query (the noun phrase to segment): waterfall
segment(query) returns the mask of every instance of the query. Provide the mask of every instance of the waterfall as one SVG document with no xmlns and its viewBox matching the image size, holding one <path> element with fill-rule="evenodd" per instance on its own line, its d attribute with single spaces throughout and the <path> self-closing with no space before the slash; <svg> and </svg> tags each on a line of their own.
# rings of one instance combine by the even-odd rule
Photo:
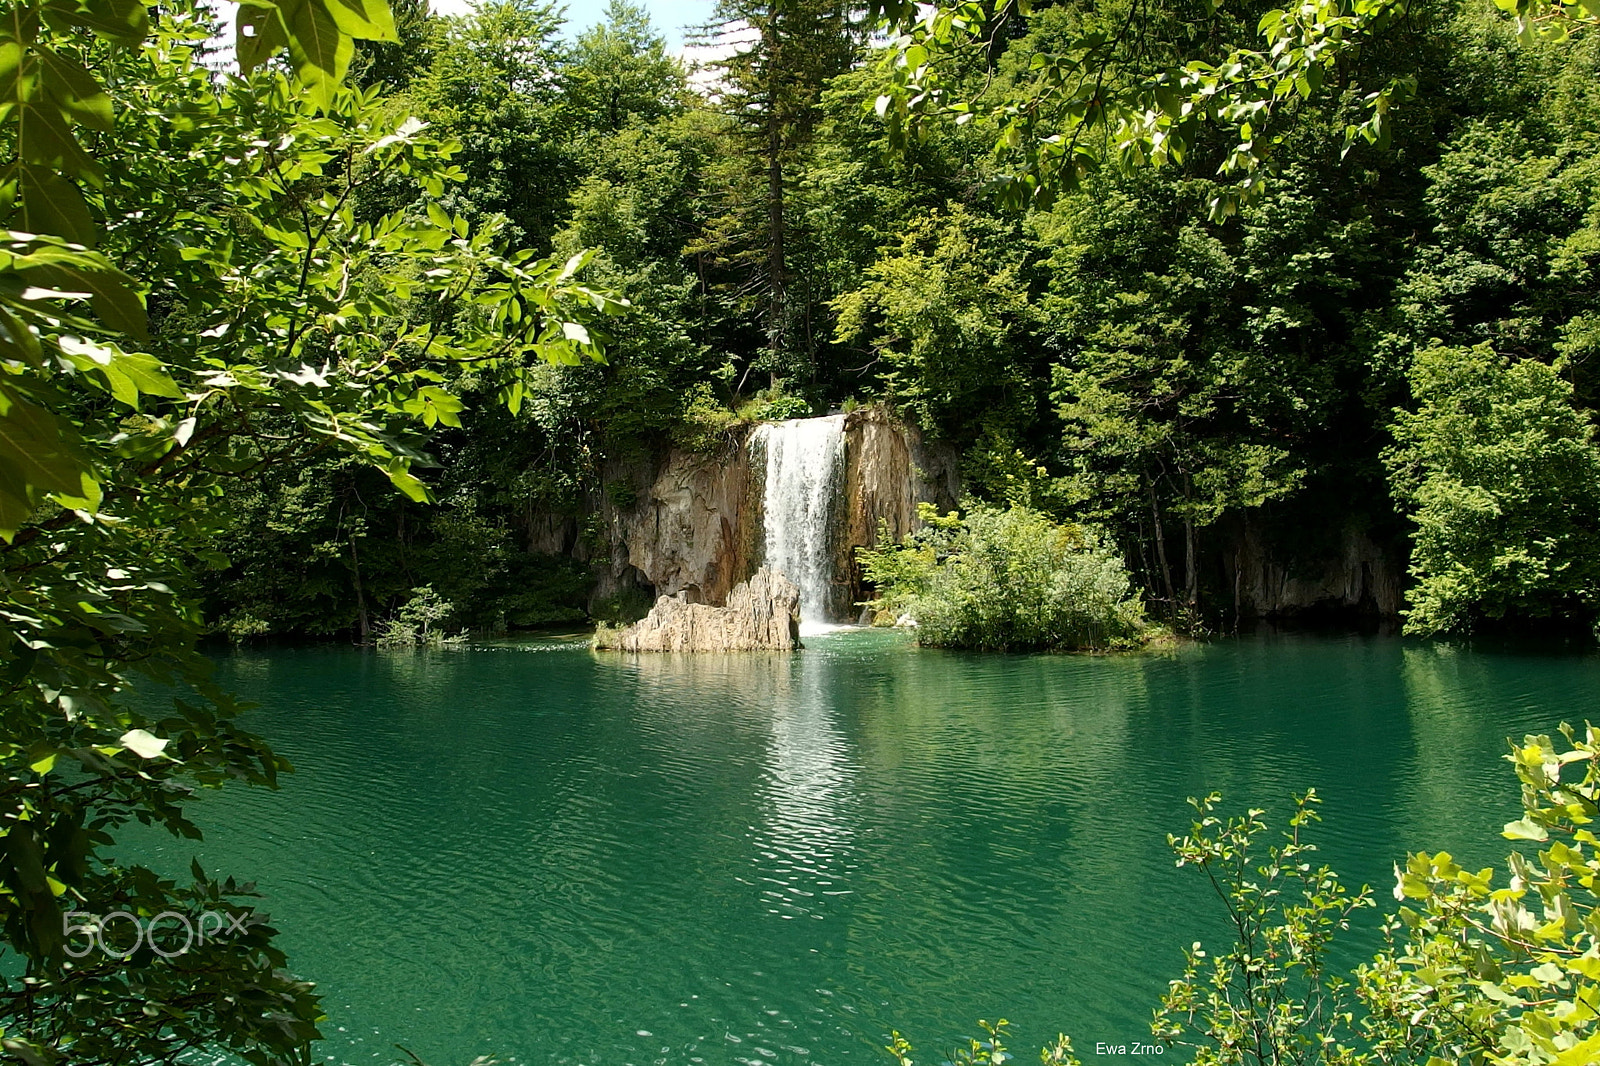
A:
<svg viewBox="0 0 1600 1066">
<path fill-rule="evenodd" d="M 843 479 L 844 415 L 824 417 L 792 420 L 759 426 L 754 437 L 765 451 L 764 528 L 766 565 L 783 572 L 800 589 L 801 634 L 829 629 L 834 572 L 833 545 L 834 507 Z"/>
</svg>

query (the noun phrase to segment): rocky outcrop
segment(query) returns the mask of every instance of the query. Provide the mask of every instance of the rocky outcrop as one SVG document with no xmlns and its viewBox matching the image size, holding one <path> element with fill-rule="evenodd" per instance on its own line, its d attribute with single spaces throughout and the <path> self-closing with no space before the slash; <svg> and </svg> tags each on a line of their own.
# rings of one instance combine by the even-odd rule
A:
<svg viewBox="0 0 1600 1066">
<path fill-rule="evenodd" d="M 1354 524 L 1339 531 L 1336 543 L 1303 559 L 1285 556 L 1269 547 L 1258 525 L 1243 522 L 1235 531 L 1221 561 L 1225 583 L 1232 590 L 1236 615 L 1279 618 L 1321 611 L 1335 611 L 1386 618 L 1396 617 L 1403 605 L 1405 582 L 1404 558 L 1399 550 L 1387 548 Z"/>
<path fill-rule="evenodd" d="M 600 513 L 606 532 L 606 557 L 597 560 L 599 576 L 595 599 L 607 599 L 629 586 L 683 599 L 686 603 L 719 605 L 763 563 L 764 456 L 752 454 L 749 427 L 731 434 L 724 451 L 708 455 L 673 449 L 646 465 L 611 464 L 603 475 L 609 491 Z M 876 544 L 880 520 L 897 540 L 918 527 L 917 503 L 932 502 L 944 511 L 954 507 L 959 495 L 958 461 L 954 447 L 926 444 L 915 427 L 894 421 L 884 409 L 872 407 L 852 411 L 845 420 L 845 476 L 829 537 L 836 575 L 830 612 L 839 619 L 853 616 L 852 604 L 865 597 L 853 549 Z M 625 488 L 619 503 L 610 491 L 612 485 Z M 561 533 L 553 530 L 545 539 L 555 544 Z"/>
<path fill-rule="evenodd" d="M 628 652 L 712 652 L 762 650 L 790 651 L 799 647 L 799 590 L 784 575 L 764 567 L 729 592 L 724 607 L 690 602 L 683 594 L 660 597 L 645 619 L 617 633 L 597 638 L 596 646 Z"/>
<path fill-rule="evenodd" d="M 951 445 L 926 443 L 916 427 L 895 421 L 883 407 L 868 407 L 852 412 L 846 420 L 846 477 L 841 528 L 837 532 L 837 573 L 842 576 L 839 609 L 868 598 L 854 553 L 857 546 L 876 547 L 880 528 L 895 542 L 919 528 L 918 503 L 932 503 L 942 512 L 956 508 L 960 492 L 957 452 Z"/>
<path fill-rule="evenodd" d="M 646 470 L 621 468 L 608 471 L 609 484 L 626 484 L 630 498 L 625 506 L 608 497 L 601 513 L 610 547 L 597 592 L 603 598 L 628 585 L 651 588 L 658 595 L 679 597 L 691 604 L 723 604 L 736 584 L 752 575 L 761 537 L 760 488 L 753 485 L 748 452 L 741 433 L 721 453 L 708 455 L 672 449 Z"/>
</svg>

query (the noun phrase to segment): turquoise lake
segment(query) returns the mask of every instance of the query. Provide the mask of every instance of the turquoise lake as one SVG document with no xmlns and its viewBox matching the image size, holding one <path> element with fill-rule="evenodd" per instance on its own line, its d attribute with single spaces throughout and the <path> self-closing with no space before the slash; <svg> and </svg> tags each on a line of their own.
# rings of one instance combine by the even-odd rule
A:
<svg viewBox="0 0 1600 1066">
<path fill-rule="evenodd" d="M 1280 820 L 1292 791 L 1314 786 L 1323 797 L 1322 854 L 1350 883 L 1370 882 L 1387 908 L 1394 861 L 1409 849 L 1448 850 L 1485 866 L 1504 857 L 1499 830 L 1518 808 L 1505 739 L 1599 716 L 1600 656 L 1459 648 L 1383 637 L 1263 634 L 1134 657 L 977 656 L 918 649 L 900 632 L 846 631 L 814 638 L 800 654 L 622 657 L 556 641 L 405 654 L 334 648 L 232 652 L 217 657 L 222 680 L 261 706 L 246 719 L 297 766 L 279 791 L 225 790 L 199 803 L 204 843 L 139 838 L 139 857 L 177 873 L 196 853 L 211 870 L 257 881 L 297 972 L 318 982 L 329 1015 L 318 1057 L 335 1063 L 392 1063 L 400 1043 L 433 1066 L 462 1066 L 481 1053 L 519 1064 L 882 1063 L 890 1029 L 903 1031 L 929 1066 L 982 1019 L 1009 1018 L 1019 1062 L 1064 1030 L 1088 1063 L 1123 1061 L 1094 1047 L 1147 1039 L 1150 1013 L 1190 941 L 1220 939 L 1219 913 L 1193 871 L 1175 869 L 1165 835 L 1188 826 L 1187 796 L 1222 789 L 1230 807 L 1265 806 Z M 1351 963 L 1377 946 L 1376 917 L 1368 911 L 1343 953 Z"/>
</svg>

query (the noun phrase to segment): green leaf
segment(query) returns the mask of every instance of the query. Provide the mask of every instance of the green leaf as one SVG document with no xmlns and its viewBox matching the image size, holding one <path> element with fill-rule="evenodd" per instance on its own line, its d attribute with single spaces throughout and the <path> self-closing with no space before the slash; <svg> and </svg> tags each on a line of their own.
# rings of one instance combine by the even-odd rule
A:
<svg viewBox="0 0 1600 1066">
<path fill-rule="evenodd" d="M 409 472 L 409 464 L 397 460 L 389 464 L 385 471 L 393 484 L 410 499 L 417 502 L 427 502 L 431 500 L 431 494 L 426 485 Z"/>
<path fill-rule="evenodd" d="M 15 889 L 32 893 L 49 893 L 41 850 L 33 830 L 27 823 L 13 823 L 10 830 L 3 838 L 5 852 L 10 859 L 13 876 L 11 880 Z"/>
<path fill-rule="evenodd" d="M 350 37 L 340 31 L 337 22 L 323 0 L 285 0 L 280 6 L 288 32 L 288 41 L 291 64 L 317 103 L 324 108 L 330 107 L 353 54 L 353 47 Z"/>
<path fill-rule="evenodd" d="M 44 9 L 45 16 L 53 23 L 58 21 L 88 29 L 99 35 L 125 45 L 139 44 L 149 34 L 149 20 L 145 5 L 139 0 L 47 0 Z"/>
<path fill-rule="evenodd" d="M 5 1053 L 18 1059 L 26 1066 L 52 1066 L 52 1060 L 43 1048 L 33 1043 L 19 1038 L 7 1037 L 0 1039 L 0 1047 Z"/>
<path fill-rule="evenodd" d="M 24 161 L 57 170 L 67 175 L 98 184 L 104 176 L 101 168 L 85 151 L 74 136 L 69 119 L 60 106 L 30 84 L 23 99 L 12 105 L 16 123 L 17 152 Z M 31 57 L 24 59 L 19 80 L 37 82 L 39 60 Z"/>
<path fill-rule="evenodd" d="M 84 291 L 90 294 L 96 315 L 108 327 L 142 340 L 147 337 L 147 321 L 144 305 L 127 275 L 111 266 L 101 257 L 67 251 L 60 254 L 29 257 L 33 259 L 45 258 L 43 265 L 26 269 L 26 275 L 30 280 L 37 279 L 68 291 Z"/>
<path fill-rule="evenodd" d="M 166 372 L 164 364 L 154 356 L 143 352 L 125 352 L 114 350 L 112 368 L 125 377 L 141 394 L 178 399 L 184 398 L 184 392 Z"/>
<path fill-rule="evenodd" d="M 79 368 L 86 371 L 97 371 L 104 376 L 115 398 L 131 407 L 138 408 L 140 394 L 182 399 L 184 393 L 167 374 L 164 365 L 151 354 L 139 352 L 125 352 L 113 346 L 105 346 L 68 335 L 60 338 L 59 343 L 63 353 Z"/>
<path fill-rule="evenodd" d="M 118 739 L 121 745 L 142 759 L 148 760 L 162 757 L 165 749 L 170 742 L 170 738 L 158 738 L 145 729 L 140 728 L 127 731 Z"/>
<path fill-rule="evenodd" d="M 77 445 L 75 433 L 54 414 L 19 397 L 9 389 L 0 387 L 0 538 L 10 541 L 47 494 L 58 493 L 73 499 L 98 500 L 98 487 L 87 457 Z"/>
<path fill-rule="evenodd" d="M 96 242 L 97 231 L 82 195 L 77 187 L 48 167 L 17 161 L 0 173 L 0 180 L 16 180 L 20 210 L 18 219 L 22 228 L 32 233 L 57 235 L 77 244 L 92 247 Z"/>
<path fill-rule="evenodd" d="M 253 70 L 268 60 L 288 43 L 288 35 L 279 9 L 274 5 L 247 3 L 239 6 L 236 17 L 235 49 L 241 69 L 246 72 Z"/>
<path fill-rule="evenodd" d="M 1506 824 L 1502 835 L 1509 839 L 1515 839 L 1537 841 L 1544 841 L 1548 839 L 1548 832 L 1542 827 L 1527 818 L 1523 818 Z"/>
<path fill-rule="evenodd" d="M 36 50 L 40 64 L 41 83 L 46 91 L 64 113 L 78 122 L 104 133 L 112 133 L 114 128 L 111 99 L 82 65 L 40 45 Z"/>
<path fill-rule="evenodd" d="M 43 352 L 37 336 L 9 311 L 0 306 L 0 351 L 5 351 L 5 357 L 30 364 L 37 367 L 43 363 Z"/>
<path fill-rule="evenodd" d="M 466 408 L 462 401 L 450 393 L 436 386 L 427 386 L 417 391 L 417 397 L 421 405 L 421 411 L 425 424 L 431 427 L 438 423 L 453 427 L 460 427 L 459 413 Z"/>
<path fill-rule="evenodd" d="M 0 37 L 24 46 L 32 44 L 36 39 L 40 23 L 38 9 L 30 5 L 13 2 L 0 18 Z M 21 98 L 16 96 L 6 95 L 0 98 L 9 101 Z"/>
<path fill-rule="evenodd" d="M 395 43 L 399 41 L 390 8 L 384 0 L 328 0 L 328 8 L 341 31 L 354 38 Z"/>
<path fill-rule="evenodd" d="M 587 265 L 594 258 L 595 252 L 592 248 L 573 255 L 565 263 L 556 280 L 559 282 L 569 280 Z"/>
</svg>

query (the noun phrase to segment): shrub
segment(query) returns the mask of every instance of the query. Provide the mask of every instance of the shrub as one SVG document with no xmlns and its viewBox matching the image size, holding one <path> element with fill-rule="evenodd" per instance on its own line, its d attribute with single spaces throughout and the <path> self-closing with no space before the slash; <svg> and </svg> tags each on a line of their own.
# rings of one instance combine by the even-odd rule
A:
<svg viewBox="0 0 1600 1066">
<path fill-rule="evenodd" d="M 929 504 L 919 507 L 924 526 L 899 545 L 857 551 L 867 579 L 878 591 L 878 598 L 867 603 L 879 620 L 914 620 L 920 644 L 986 650 L 1084 650 L 1132 646 L 1142 642 L 1149 634 L 1141 602 L 1118 553 L 1095 531 L 1078 525 L 1061 525 L 1026 507 L 997 508 L 970 503 L 965 517 L 938 516 Z"/>
<path fill-rule="evenodd" d="M 738 413 L 739 417 L 746 422 L 771 422 L 810 417 L 813 413 L 811 403 L 803 397 L 788 392 L 786 382 L 782 379 L 776 379 L 770 387 L 758 391 L 751 400 L 741 406 Z"/>
<path fill-rule="evenodd" d="M 376 642 L 380 648 L 408 647 L 420 644 L 434 647 L 465 641 L 465 635 L 447 636 L 442 624 L 457 612 L 455 605 L 444 599 L 429 585 L 413 589 L 411 599 L 398 610 L 393 618 L 380 622 Z"/>
<path fill-rule="evenodd" d="M 718 399 L 709 383 L 701 383 L 692 387 L 685 396 L 681 421 L 672 433 L 673 442 L 680 447 L 693 452 L 708 454 L 719 452 L 733 441 L 733 432 L 740 424 L 739 416 Z"/>
</svg>

